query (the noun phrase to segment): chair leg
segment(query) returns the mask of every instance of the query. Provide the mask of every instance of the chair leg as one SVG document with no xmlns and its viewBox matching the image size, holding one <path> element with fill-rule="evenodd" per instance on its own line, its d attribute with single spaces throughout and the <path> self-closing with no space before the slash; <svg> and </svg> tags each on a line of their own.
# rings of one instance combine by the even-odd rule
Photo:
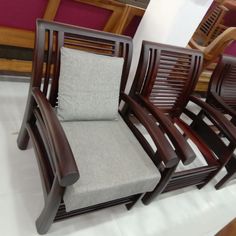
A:
<svg viewBox="0 0 236 236">
<path fill-rule="evenodd" d="M 199 190 L 201 189 L 206 185 L 208 185 L 206 184 L 210 181 L 208 181 L 202 184 L 196 185 Z M 211 179 L 210 178 L 210 180 L 211 180 Z"/>
<path fill-rule="evenodd" d="M 17 141 L 17 145 L 19 149 L 24 150 L 26 149 L 29 141 L 29 136 L 26 128 L 26 124 L 24 123 L 23 122 L 20 130 L 20 131 L 18 135 Z"/>
<path fill-rule="evenodd" d="M 218 169 L 220 170 L 215 171 L 212 175 L 208 176 L 207 180 L 205 182 L 201 184 L 196 185 L 196 187 L 200 190 L 201 189 L 209 183 L 219 172 L 222 168 Z"/>
<path fill-rule="evenodd" d="M 156 187 L 152 192 L 149 192 L 144 195 L 142 199 L 143 204 L 147 205 L 151 203 L 151 201 L 161 193 L 162 193 L 165 188 L 169 182 L 177 166 L 174 167 L 169 169 L 166 169 L 163 173 L 162 177 L 160 181 Z"/>
<path fill-rule="evenodd" d="M 233 173 L 227 173 L 215 186 L 215 187 L 217 190 L 221 189 L 224 185 L 234 178 L 236 177 L 236 172 L 231 172 Z"/>
<path fill-rule="evenodd" d="M 33 107 L 35 103 L 35 102 L 31 94 L 31 88 L 30 88 L 28 97 L 28 101 L 26 107 L 24 116 L 20 131 L 18 135 L 17 142 L 18 148 L 22 150 L 25 150 L 27 147 L 29 140 L 29 136 L 26 128 L 26 124 L 31 120 L 32 120 L 33 115 Z"/>
<path fill-rule="evenodd" d="M 231 120 L 231 121 L 236 127 L 236 118 L 234 116 Z"/>
<path fill-rule="evenodd" d="M 54 220 L 61 202 L 63 194 L 64 194 L 65 188 L 60 186 L 58 180 L 55 176 L 52 187 L 49 194 L 48 193 L 47 199 L 46 199 L 44 208 L 36 221 L 36 225 L 37 231 L 39 234 L 46 234 Z"/>
<path fill-rule="evenodd" d="M 140 199 L 141 195 L 142 194 L 138 195 L 134 201 L 130 203 L 126 204 L 127 211 L 128 210 L 130 210 L 136 203 L 139 199 Z"/>
<path fill-rule="evenodd" d="M 201 189 L 209 183 L 220 171 L 224 166 L 221 167 L 221 168 L 214 172 L 210 175 L 209 175 L 207 179 L 204 183 L 196 185 L 198 189 Z"/>
</svg>

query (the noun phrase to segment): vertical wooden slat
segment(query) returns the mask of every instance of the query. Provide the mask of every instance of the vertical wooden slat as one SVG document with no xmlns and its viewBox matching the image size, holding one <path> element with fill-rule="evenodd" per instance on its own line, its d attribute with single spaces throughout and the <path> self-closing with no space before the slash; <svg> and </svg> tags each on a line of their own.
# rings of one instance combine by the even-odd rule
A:
<svg viewBox="0 0 236 236">
<path fill-rule="evenodd" d="M 58 81 L 60 69 L 60 50 L 64 43 L 64 32 L 61 31 L 56 33 L 57 34 L 56 39 L 56 47 L 55 58 L 55 62 L 53 72 L 53 76 L 52 81 L 50 94 L 49 99 L 52 106 L 55 106 L 56 104 L 57 99 L 58 85 Z"/>
<path fill-rule="evenodd" d="M 51 30 L 46 33 L 48 33 L 47 48 L 47 59 L 45 75 L 44 79 L 43 92 L 45 95 L 46 96 L 47 96 L 48 86 L 50 78 L 51 69 L 52 61 L 53 45 L 53 31 Z"/>
<path fill-rule="evenodd" d="M 118 34 L 122 34 L 124 32 L 126 23 L 128 21 L 131 11 L 131 7 L 127 5 L 124 8 L 123 12 L 119 19 L 119 20 L 116 24 L 112 32 Z"/>
<path fill-rule="evenodd" d="M 103 31 L 108 32 L 112 32 L 113 29 L 121 16 L 121 11 L 117 10 L 118 11 L 113 11 L 113 12 L 106 24 L 103 30 Z"/>
<path fill-rule="evenodd" d="M 60 4 L 61 0 L 49 0 L 44 14 L 43 19 L 48 20 L 54 20 L 55 17 Z"/>
</svg>

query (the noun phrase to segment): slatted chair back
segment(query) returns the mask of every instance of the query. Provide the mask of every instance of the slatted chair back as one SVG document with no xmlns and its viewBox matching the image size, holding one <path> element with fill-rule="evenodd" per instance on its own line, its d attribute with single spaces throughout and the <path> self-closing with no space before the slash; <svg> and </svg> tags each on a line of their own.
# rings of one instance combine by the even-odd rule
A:
<svg viewBox="0 0 236 236">
<path fill-rule="evenodd" d="M 55 106 L 57 102 L 58 82 L 60 70 L 60 51 L 61 47 L 66 47 L 90 52 L 103 55 L 115 57 L 124 57 L 124 63 L 121 82 L 120 91 L 124 91 L 128 76 L 131 61 L 132 51 L 132 46 L 131 39 L 125 36 L 117 37 L 114 35 L 102 32 L 92 31 L 85 28 L 77 28 L 73 26 L 47 22 L 39 19 L 35 45 L 33 74 L 32 83 L 32 87 L 41 87 L 43 92 L 48 98 L 52 106 Z"/>
<path fill-rule="evenodd" d="M 138 93 L 147 98 L 151 102 L 165 113 L 173 117 L 179 116 L 187 103 L 189 95 L 191 94 L 197 82 L 202 66 L 202 53 L 195 50 L 166 45 L 145 41 L 142 44 L 141 56 L 139 62 L 138 68 L 131 91 L 131 93 Z"/>
<path fill-rule="evenodd" d="M 176 152 L 181 162 L 178 166 L 169 168 L 163 165 L 158 166 L 162 176 L 162 181 L 156 188 L 156 193 L 166 192 L 193 185 L 203 188 L 226 164 L 230 160 L 235 149 L 236 137 L 236 129 L 222 114 L 205 102 L 191 94 L 199 77 L 202 68 L 203 60 L 203 54 L 199 51 L 182 48 L 144 41 L 142 46 L 142 50 L 138 66 L 133 85 L 131 89 L 130 95 L 145 108 L 147 113 L 155 120 L 166 133 Z M 184 142 L 180 142 L 181 138 L 188 140 L 191 145 L 195 145 L 196 162 L 188 153 L 191 153 L 188 146 Z M 153 198 L 147 193 L 142 200 L 146 205 Z M 230 143 L 226 145 L 219 136 L 220 131 Z M 172 119 L 168 119 L 163 113 L 164 112 Z M 187 105 L 191 100 L 192 104 Z M 187 165 L 185 168 L 182 164 Z"/>
<path fill-rule="evenodd" d="M 208 94 L 211 93 L 215 93 L 223 99 L 225 103 L 235 110 L 236 110 L 236 57 L 229 56 L 223 55 L 225 56 L 222 56 L 211 78 L 211 80 L 209 86 Z"/>
<path fill-rule="evenodd" d="M 198 44 L 202 46 L 206 46 L 209 44 L 219 35 L 227 28 L 221 23 L 223 23 L 223 19 L 228 9 L 222 5 L 217 3 L 213 3 L 213 4 L 199 25 L 193 36 L 193 38 Z"/>
</svg>

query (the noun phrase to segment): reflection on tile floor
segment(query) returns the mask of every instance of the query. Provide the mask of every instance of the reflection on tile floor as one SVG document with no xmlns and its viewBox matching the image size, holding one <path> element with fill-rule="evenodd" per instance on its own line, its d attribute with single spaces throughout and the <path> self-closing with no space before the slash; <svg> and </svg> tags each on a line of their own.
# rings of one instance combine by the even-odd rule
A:
<svg viewBox="0 0 236 236">
<path fill-rule="evenodd" d="M 217 180 L 213 180 L 208 186 L 200 191 L 193 187 L 161 195 L 161 196 L 148 206 L 144 206 L 140 203 L 130 211 L 126 211 L 125 207 L 119 206 L 84 215 L 53 224 L 48 235 L 72 235 L 89 236 L 93 235 L 100 236 L 108 235 L 115 236 L 171 236 L 175 235 L 180 236 L 212 236 L 221 228 L 231 220 L 236 217 L 236 207 L 235 203 L 236 195 L 236 181 L 232 181 L 230 185 L 217 192 L 213 187 Z M 18 150 L 16 146 L 16 140 L 23 114 L 27 96 L 28 88 L 28 83 L 21 83 L 0 81 L 0 148 L 1 152 L 0 157 L 1 161 L 0 170 L 1 175 L 0 182 L 0 235 L 11 236 L 28 236 L 37 235 L 34 224 L 35 220 L 43 206 L 43 198 L 37 166 L 32 147 L 31 146 L 25 151 Z"/>
</svg>

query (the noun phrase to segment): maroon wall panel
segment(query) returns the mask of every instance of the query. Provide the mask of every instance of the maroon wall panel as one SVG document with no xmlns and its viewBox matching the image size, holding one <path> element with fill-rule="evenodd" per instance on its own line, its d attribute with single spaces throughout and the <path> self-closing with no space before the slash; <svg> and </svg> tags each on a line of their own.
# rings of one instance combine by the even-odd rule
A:
<svg viewBox="0 0 236 236">
<path fill-rule="evenodd" d="M 99 30 L 103 30 L 103 29 L 105 25 L 112 13 L 112 11 L 104 9 L 94 6 L 73 1 L 74 0 L 62 0 L 59 8 L 55 18 L 55 21 L 57 21 L 66 23 L 95 29 Z"/>
<path fill-rule="evenodd" d="M 126 35 L 132 37 L 134 37 L 135 34 L 140 22 L 142 18 L 143 17 L 138 16 L 135 16 L 127 27 L 124 33 Z"/>
<path fill-rule="evenodd" d="M 230 11 L 225 15 L 224 20 L 224 25 L 231 27 L 236 27 L 236 10 L 232 10 Z"/>
<path fill-rule="evenodd" d="M 232 42 L 224 51 L 224 53 L 232 56 L 236 56 L 236 41 Z"/>
<path fill-rule="evenodd" d="M 0 0 L 0 26 L 4 26 L 17 28 L 30 30 L 34 30 L 35 28 L 35 22 L 36 18 L 42 18 L 44 14 L 48 1 L 49 0 Z"/>
</svg>

